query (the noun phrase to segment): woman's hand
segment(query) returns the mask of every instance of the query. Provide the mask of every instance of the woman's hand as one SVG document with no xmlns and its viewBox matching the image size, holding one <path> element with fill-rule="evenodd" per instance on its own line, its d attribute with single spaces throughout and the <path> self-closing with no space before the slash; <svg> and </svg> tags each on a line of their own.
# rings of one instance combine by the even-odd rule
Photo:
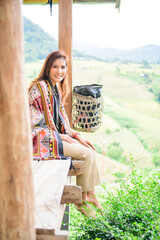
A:
<svg viewBox="0 0 160 240">
<path fill-rule="evenodd" d="M 96 149 L 92 143 L 88 140 L 82 138 L 78 133 L 79 132 L 77 132 L 72 129 L 71 129 L 73 137 L 75 134 L 75 139 L 77 139 L 80 143 L 89 148 L 90 146 L 93 150 L 97 150 Z"/>
<path fill-rule="evenodd" d="M 61 139 L 61 140 L 66 141 L 70 143 L 77 143 L 77 141 L 73 138 L 71 137 L 67 134 L 59 134 L 59 135 Z"/>
<path fill-rule="evenodd" d="M 83 138 L 79 135 L 77 135 L 76 139 L 82 144 L 85 146 L 89 148 L 90 147 L 94 150 L 96 150 L 93 144 L 88 140 Z"/>
</svg>

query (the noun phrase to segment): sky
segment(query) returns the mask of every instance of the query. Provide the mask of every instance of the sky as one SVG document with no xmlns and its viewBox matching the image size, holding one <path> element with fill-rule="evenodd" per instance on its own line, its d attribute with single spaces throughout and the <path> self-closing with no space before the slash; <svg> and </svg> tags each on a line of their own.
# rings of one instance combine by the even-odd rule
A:
<svg viewBox="0 0 160 240">
<path fill-rule="evenodd" d="M 106 48 L 110 47 L 122 49 L 131 49 L 150 44 L 160 45 L 160 0 L 121 0 L 121 4 L 120 11 L 115 8 L 115 4 L 73 4 L 73 15 L 72 19 L 73 25 L 73 42 L 78 42 L 85 43 L 97 46 L 102 48 Z M 52 12 L 52 16 L 50 16 L 50 9 L 49 5 L 44 6 L 34 5 L 22 5 L 22 11 L 23 15 L 43 28 L 47 32 L 56 39 L 58 39 L 58 5 L 53 5 Z"/>
</svg>

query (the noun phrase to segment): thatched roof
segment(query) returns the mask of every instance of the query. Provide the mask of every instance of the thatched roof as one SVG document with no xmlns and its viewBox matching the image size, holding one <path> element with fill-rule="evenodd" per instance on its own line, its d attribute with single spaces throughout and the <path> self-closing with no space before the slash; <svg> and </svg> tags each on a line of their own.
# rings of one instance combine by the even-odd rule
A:
<svg viewBox="0 0 160 240">
<path fill-rule="evenodd" d="M 93 0 L 95 1 L 91 0 L 73 0 L 73 3 L 77 3 L 90 4 L 106 3 L 115 3 L 115 7 L 118 8 L 120 7 L 120 1 L 122 0 Z M 23 0 L 23 3 L 26 4 L 46 4 L 51 2 L 51 0 Z M 58 0 L 52 0 L 52 4 L 56 4 L 60 1 Z"/>
</svg>

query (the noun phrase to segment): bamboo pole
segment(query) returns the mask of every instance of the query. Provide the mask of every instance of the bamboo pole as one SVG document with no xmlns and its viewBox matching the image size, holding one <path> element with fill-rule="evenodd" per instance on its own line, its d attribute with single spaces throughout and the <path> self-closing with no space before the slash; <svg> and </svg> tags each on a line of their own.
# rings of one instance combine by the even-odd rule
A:
<svg viewBox="0 0 160 240">
<path fill-rule="evenodd" d="M 73 0 L 59 0 L 59 50 L 60 50 L 64 51 L 67 56 L 69 57 L 68 68 L 68 78 L 67 76 L 68 81 L 69 91 L 69 95 L 66 101 L 65 106 L 66 111 L 71 125 L 72 123 L 72 6 Z"/>
<path fill-rule="evenodd" d="M 23 37 L 21 7 L 21 0 L 0 0 L 0 240 L 35 240 L 34 220 L 32 176 L 31 166 L 32 152 L 30 128 L 28 109 L 27 93 L 24 81 L 24 64 Z"/>
</svg>

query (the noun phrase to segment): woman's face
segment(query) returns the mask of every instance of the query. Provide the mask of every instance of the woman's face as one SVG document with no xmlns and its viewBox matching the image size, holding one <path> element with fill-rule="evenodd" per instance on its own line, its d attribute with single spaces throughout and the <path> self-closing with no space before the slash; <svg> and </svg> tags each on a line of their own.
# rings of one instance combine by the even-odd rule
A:
<svg viewBox="0 0 160 240">
<path fill-rule="evenodd" d="M 53 85 L 53 86 L 57 83 L 62 81 L 64 78 L 66 74 L 67 70 L 66 62 L 64 58 L 59 58 L 54 61 L 49 73 L 49 76 L 51 81 Z"/>
</svg>

